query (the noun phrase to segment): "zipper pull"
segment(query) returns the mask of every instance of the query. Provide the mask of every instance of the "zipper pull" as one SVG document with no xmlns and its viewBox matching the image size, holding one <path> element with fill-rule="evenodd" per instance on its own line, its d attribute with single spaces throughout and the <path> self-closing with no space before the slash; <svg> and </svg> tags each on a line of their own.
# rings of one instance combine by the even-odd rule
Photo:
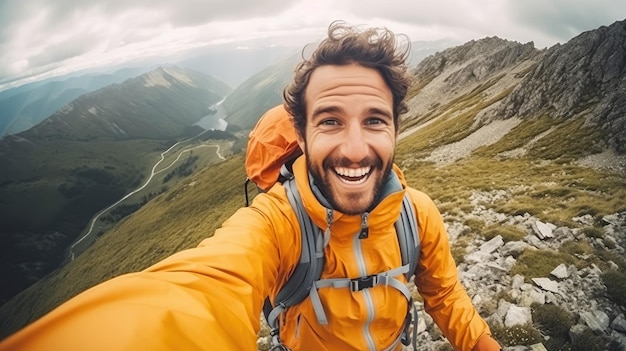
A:
<svg viewBox="0 0 626 351">
<path fill-rule="evenodd" d="M 360 233 L 358 237 L 359 239 L 363 239 L 367 238 L 369 234 L 368 221 L 369 214 L 368 212 L 364 212 L 362 215 L 361 222 L 361 229 Z"/>
<path fill-rule="evenodd" d="M 327 227 L 325 231 L 324 232 L 324 247 L 329 244 L 331 232 L 330 228 L 333 220 L 334 214 L 332 209 L 327 208 L 326 211 L 326 215 Z"/>
</svg>

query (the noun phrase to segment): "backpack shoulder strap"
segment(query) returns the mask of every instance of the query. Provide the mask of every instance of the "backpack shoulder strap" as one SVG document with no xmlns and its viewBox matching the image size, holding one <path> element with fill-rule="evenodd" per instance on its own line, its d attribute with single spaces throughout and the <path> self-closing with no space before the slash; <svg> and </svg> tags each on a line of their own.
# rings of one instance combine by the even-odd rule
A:
<svg viewBox="0 0 626 351">
<path fill-rule="evenodd" d="M 414 273 L 418 263 L 420 250 L 419 229 L 417 222 L 416 211 L 414 210 L 412 202 L 407 192 L 405 192 L 402 203 L 402 207 L 400 217 L 395 224 L 403 265 L 409 264 L 409 270 L 406 274 L 407 281 L 411 278 Z"/>
<path fill-rule="evenodd" d="M 272 305 L 268 298 L 266 299 L 264 307 L 265 318 L 276 337 L 278 332 L 278 316 L 288 308 L 297 304 L 304 300 L 308 295 L 314 282 L 320 279 L 324 263 L 324 254 L 323 235 L 321 230 L 315 225 L 303 206 L 302 201 L 293 177 L 284 166 L 280 173 L 288 178 L 283 183 L 289 201 L 298 219 L 301 236 L 301 253 L 300 260 L 289 279 L 279 291 Z"/>
<path fill-rule="evenodd" d="M 419 229 L 417 221 L 417 214 L 414 208 L 408 192 L 405 192 L 402 203 L 402 207 L 400 217 L 395 224 L 403 265 L 408 265 L 409 269 L 405 276 L 408 282 L 415 272 L 418 263 L 420 250 L 421 246 L 419 236 Z M 406 346 L 413 345 L 413 351 L 417 349 L 416 340 L 417 342 L 417 320 L 418 316 L 416 308 L 410 297 L 408 309 L 403 331 L 401 334 L 401 343 Z M 413 330 L 411 336 L 410 327 L 413 323 Z"/>
</svg>

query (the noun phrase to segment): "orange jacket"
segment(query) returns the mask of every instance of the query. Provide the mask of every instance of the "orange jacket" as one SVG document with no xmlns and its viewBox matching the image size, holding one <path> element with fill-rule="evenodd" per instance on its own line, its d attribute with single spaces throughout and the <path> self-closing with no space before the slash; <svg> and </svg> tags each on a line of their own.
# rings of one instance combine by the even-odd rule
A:
<svg viewBox="0 0 626 351">
<path fill-rule="evenodd" d="M 210 238 L 205 240 L 196 248 L 177 253 L 142 272 L 123 275 L 87 290 L 0 343 L 0 350 L 245 350 L 255 350 L 262 304 L 266 295 L 274 296 L 288 277 L 298 261 L 301 245 L 297 219 L 280 184 L 265 194 L 257 196 L 251 206 L 239 210 Z M 405 189 L 387 195 L 369 215 L 370 236 L 366 239 L 354 239 L 360 229 L 360 216 L 350 216 L 335 212 L 329 244 L 325 247 L 326 261 L 322 277 L 360 277 L 359 270 L 365 269 L 369 275 L 401 266 L 393 224 L 398 217 L 404 191 L 408 191 L 416 207 L 420 232 L 421 250 L 415 283 L 424 299 L 425 307 L 456 350 L 472 350 L 480 338 L 489 335 L 488 326 L 480 317 L 459 282 L 442 219 L 433 202 L 423 193 L 406 187 L 400 171 L 394 168 Z M 376 286 L 359 292 L 338 288 L 320 288 L 319 294 L 329 321 L 327 327 L 318 324 L 309 299 L 287 311 L 281 335 L 283 341 L 295 350 L 351 350 L 386 349 L 397 337 L 407 310 L 407 301 L 399 291 L 385 286 Z M 319 227 L 326 228 L 325 211 L 313 194 L 308 183 L 305 161 L 302 157 L 294 163 L 294 171 L 305 208 Z"/>
</svg>

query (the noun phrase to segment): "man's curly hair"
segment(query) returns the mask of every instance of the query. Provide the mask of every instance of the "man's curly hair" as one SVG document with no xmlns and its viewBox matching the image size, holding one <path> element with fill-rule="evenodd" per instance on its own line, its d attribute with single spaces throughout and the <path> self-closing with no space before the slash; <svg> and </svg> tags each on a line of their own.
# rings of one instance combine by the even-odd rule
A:
<svg viewBox="0 0 626 351">
<path fill-rule="evenodd" d="M 356 64 L 366 67 L 376 69 L 382 76 L 392 93 L 393 99 L 393 113 L 395 129 L 397 132 L 399 115 L 408 111 L 404 101 L 411 79 L 407 72 L 406 62 L 410 51 L 410 41 L 405 35 L 397 36 L 386 28 L 363 28 L 349 25 L 342 21 L 335 21 L 328 27 L 328 37 L 322 41 L 308 59 L 304 58 L 296 67 L 293 80 L 283 91 L 285 109 L 294 117 L 294 124 L 299 134 L 304 137 L 306 122 L 306 109 L 305 94 L 312 72 L 317 68 L 324 65 L 341 65 Z"/>
</svg>

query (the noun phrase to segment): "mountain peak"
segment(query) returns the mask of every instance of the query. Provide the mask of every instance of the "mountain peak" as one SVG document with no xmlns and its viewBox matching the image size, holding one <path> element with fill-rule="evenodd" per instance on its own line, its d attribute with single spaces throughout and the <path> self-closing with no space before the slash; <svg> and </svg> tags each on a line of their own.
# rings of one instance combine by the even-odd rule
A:
<svg viewBox="0 0 626 351">
<path fill-rule="evenodd" d="M 147 73 L 142 76 L 144 80 L 144 86 L 149 87 L 162 86 L 168 88 L 172 87 L 172 79 L 174 79 L 181 83 L 186 84 L 191 86 L 195 86 L 192 79 L 189 76 L 184 69 L 176 66 L 171 66 L 169 67 L 160 67 L 153 71 Z"/>
</svg>

